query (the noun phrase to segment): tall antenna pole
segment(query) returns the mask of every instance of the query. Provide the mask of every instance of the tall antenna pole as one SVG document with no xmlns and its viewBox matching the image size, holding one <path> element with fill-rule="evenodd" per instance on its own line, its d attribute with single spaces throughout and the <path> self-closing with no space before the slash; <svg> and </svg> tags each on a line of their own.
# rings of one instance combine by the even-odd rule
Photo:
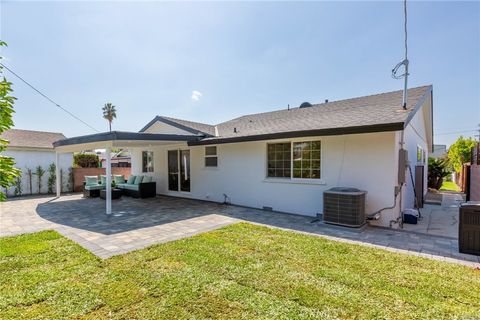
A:
<svg viewBox="0 0 480 320">
<path fill-rule="evenodd" d="M 408 69 L 409 65 L 408 56 L 408 47 L 407 42 L 408 38 L 407 25 L 407 0 L 404 0 L 404 23 L 405 43 L 405 57 L 404 61 L 405 69 L 405 79 L 404 84 L 403 101 L 402 106 L 405 111 L 407 109 L 408 89 L 408 74 L 409 76 Z"/>
<path fill-rule="evenodd" d="M 409 76 L 408 69 L 409 65 L 408 54 L 408 46 L 407 39 L 408 41 L 407 24 L 407 0 L 404 0 L 404 31 L 405 39 L 404 37 L 405 55 L 404 60 L 397 64 L 392 71 L 392 77 L 395 79 L 399 79 L 404 78 L 404 87 L 403 94 L 402 107 L 405 111 L 407 109 L 408 91 L 408 74 Z M 405 69 L 405 73 L 401 75 L 397 75 L 398 69 L 403 65 Z"/>
</svg>

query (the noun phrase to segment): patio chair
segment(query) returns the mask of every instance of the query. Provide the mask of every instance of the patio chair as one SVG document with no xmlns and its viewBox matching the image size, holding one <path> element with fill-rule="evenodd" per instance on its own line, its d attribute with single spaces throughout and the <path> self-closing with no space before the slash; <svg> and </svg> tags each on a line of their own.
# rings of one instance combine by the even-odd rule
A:
<svg viewBox="0 0 480 320">
<path fill-rule="evenodd" d="M 104 189 L 105 188 L 105 184 L 99 184 L 97 176 L 85 176 L 84 187 L 84 197 L 99 197 L 100 195 L 100 190 Z"/>
</svg>

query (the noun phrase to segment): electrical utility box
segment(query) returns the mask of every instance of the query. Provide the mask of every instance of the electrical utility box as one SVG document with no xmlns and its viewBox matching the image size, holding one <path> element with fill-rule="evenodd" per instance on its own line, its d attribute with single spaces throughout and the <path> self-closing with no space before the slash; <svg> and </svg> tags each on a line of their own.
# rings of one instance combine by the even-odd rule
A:
<svg viewBox="0 0 480 320">
<path fill-rule="evenodd" d="M 398 164 L 399 162 L 398 169 L 398 184 L 402 184 L 406 182 L 406 169 L 408 165 L 408 151 L 404 149 L 400 149 L 399 152 L 399 159 Z"/>
</svg>

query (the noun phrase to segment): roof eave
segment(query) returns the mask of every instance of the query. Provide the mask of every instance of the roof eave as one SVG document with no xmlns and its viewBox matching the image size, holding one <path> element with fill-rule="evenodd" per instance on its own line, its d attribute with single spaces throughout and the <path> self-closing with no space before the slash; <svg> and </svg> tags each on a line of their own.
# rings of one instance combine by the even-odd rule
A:
<svg viewBox="0 0 480 320">
<path fill-rule="evenodd" d="M 183 141 L 188 142 L 197 140 L 201 138 L 201 136 L 185 135 L 159 134 L 142 133 L 130 132 L 123 132 L 114 131 L 110 132 L 107 132 L 64 139 L 54 142 L 52 146 L 57 147 L 72 145 L 106 141 L 128 140 L 137 141 Z"/>
<path fill-rule="evenodd" d="M 244 142 L 258 141 L 280 139 L 304 137 L 317 136 L 328 136 L 337 135 L 356 134 L 367 133 L 386 132 L 403 130 L 404 126 L 404 122 L 398 122 L 396 123 L 380 124 L 364 126 L 358 126 L 335 128 L 308 130 L 294 131 L 274 133 L 225 138 L 214 138 L 187 142 L 189 146 L 222 144 Z"/>
</svg>

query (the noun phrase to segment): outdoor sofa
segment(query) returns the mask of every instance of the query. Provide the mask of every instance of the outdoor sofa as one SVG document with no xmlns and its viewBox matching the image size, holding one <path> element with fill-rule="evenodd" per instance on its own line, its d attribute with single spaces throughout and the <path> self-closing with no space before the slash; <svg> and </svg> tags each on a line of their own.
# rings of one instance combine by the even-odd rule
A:
<svg viewBox="0 0 480 320">
<path fill-rule="evenodd" d="M 148 176 L 138 175 L 139 176 L 131 175 L 127 181 L 123 175 L 114 175 L 112 180 L 115 184 L 115 188 L 122 189 L 122 195 L 130 196 L 138 198 L 142 198 L 155 197 L 156 193 L 156 182 L 152 181 L 152 177 Z M 99 180 L 97 176 L 85 176 L 84 187 L 84 197 L 99 197 L 101 190 L 105 189 L 106 185 L 106 176 L 102 175 Z"/>
<path fill-rule="evenodd" d="M 137 198 L 142 198 L 155 197 L 156 193 L 156 182 L 152 181 L 152 176 L 146 176 L 140 175 L 136 176 L 132 174 L 126 182 L 124 179 L 124 183 L 116 183 L 116 188 L 122 189 L 122 193 L 125 195 L 130 196 Z"/>
</svg>

